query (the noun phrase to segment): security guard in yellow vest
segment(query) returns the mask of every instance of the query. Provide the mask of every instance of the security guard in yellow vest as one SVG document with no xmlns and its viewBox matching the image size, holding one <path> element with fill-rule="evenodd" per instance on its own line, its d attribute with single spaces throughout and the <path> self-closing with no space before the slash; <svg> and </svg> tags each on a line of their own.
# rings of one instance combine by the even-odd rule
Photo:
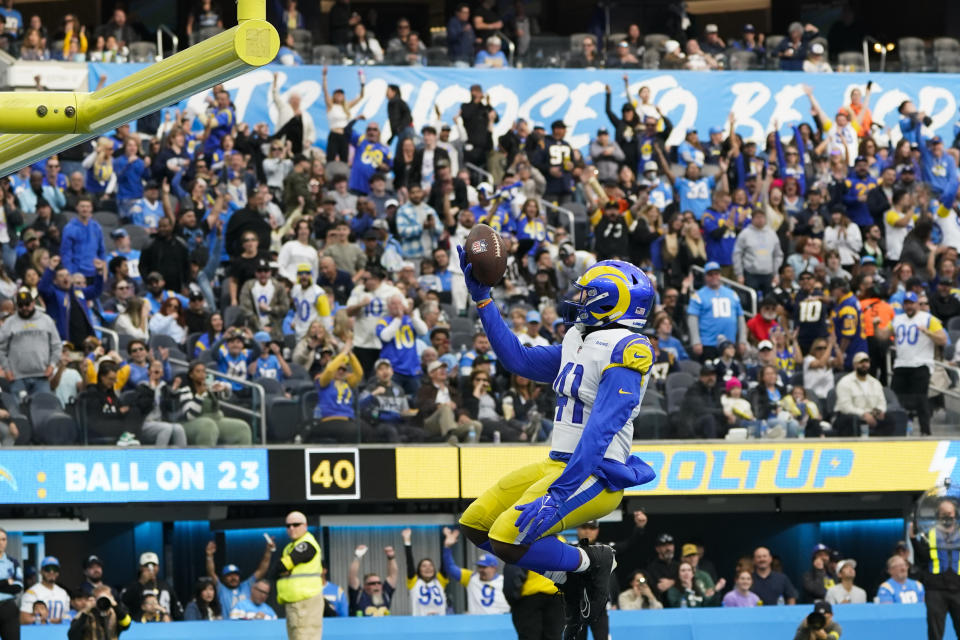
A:
<svg viewBox="0 0 960 640">
<path fill-rule="evenodd" d="M 945 631 L 946 613 L 950 612 L 955 633 L 960 637 L 960 588 L 960 532 L 957 520 L 957 505 L 952 499 L 946 498 L 941 500 L 936 512 L 937 524 L 926 532 L 926 537 L 918 536 L 913 538 L 916 565 L 921 569 L 920 580 L 924 586 L 927 617 L 928 640 L 942 640 Z"/>
<path fill-rule="evenodd" d="M 297 510 L 288 514 L 286 518 L 286 527 L 288 536 L 291 540 L 284 549 L 276 569 L 277 577 L 277 602 L 285 605 L 287 633 L 290 640 L 320 640 L 322 636 L 324 606 L 322 568 L 322 551 L 314 537 L 307 529 L 306 516 Z"/>
</svg>

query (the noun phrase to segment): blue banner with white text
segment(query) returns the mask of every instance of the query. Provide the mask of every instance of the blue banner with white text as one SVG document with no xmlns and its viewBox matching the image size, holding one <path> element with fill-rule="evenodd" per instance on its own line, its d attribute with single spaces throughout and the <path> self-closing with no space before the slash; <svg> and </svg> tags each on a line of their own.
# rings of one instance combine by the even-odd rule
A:
<svg viewBox="0 0 960 640">
<path fill-rule="evenodd" d="M 0 451 L 0 504 L 44 504 L 150 502 L 213 502 L 266 500 L 270 498 L 267 453 L 266 449 L 109 449 L 79 448 L 70 450 L 53 449 L 9 450 Z"/>
<path fill-rule="evenodd" d="M 667 144 L 678 145 L 687 129 L 696 128 L 704 139 L 710 126 L 724 126 L 731 110 L 736 117 L 737 133 L 760 143 L 776 121 L 787 133 L 789 125 L 803 120 L 813 122 L 803 84 L 810 85 L 824 110 L 830 115 L 849 102 L 850 91 L 857 88 L 864 92 L 867 80 L 873 81 L 870 105 L 873 121 L 885 124 L 893 143 L 899 139 L 897 107 L 905 100 L 912 100 L 933 119 L 928 129 L 951 143 L 956 134 L 958 74 L 860 73 L 813 74 L 796 72 L 711 72 L 634 70 L 626 72 L 634 101 L 641 86 L 650 88 L 652 102 L 673 122 L 674 130 Z M 556 118 L 567 122 L 567 140 L 584 151 L 600 126 L 611 126 L 605 111 L 605 85 L 611 86 L 612 110 L 618 115 L 626 97 L 622 70 L 546 69 L 510 69 L 498 70 L 431 67 L 362 67 L 366 80 L 366 92 L 351 113 L 381 122 L 386 139 L 390 136 L 385 91 L 388 84 L 397 84 L 412 111 L 415 128 L 439 121 L 452 123 L 463 103 L 469 100 L 469 85 L 479 82 L 501 117 L 494 131 L 495 138 L 507 131 L 518 117 L 547 127 Z M 319 66 L 290 67 L 271 65 L 227 82 L 239 120 L 251 124 L 267 122 L 274 131 L 277 114 L 271 95 L 274 73 L 278 73 L 278 96 L 284 100 L 289 92 L 300 94 L 303 107 L 311 114 L 317 129 L 317 146 L 325 147 L 328 130 Z M 329 67 L 329 89 L 343 88 L 348 101 L 358 96 L 360 67 Z M 103 74 L 109 84 L 146 66 L 91 63 L 91 90 Z M 180 102 L 175 108 L 201 114 L 206 108 L 208 92 Z"/>
</svg>

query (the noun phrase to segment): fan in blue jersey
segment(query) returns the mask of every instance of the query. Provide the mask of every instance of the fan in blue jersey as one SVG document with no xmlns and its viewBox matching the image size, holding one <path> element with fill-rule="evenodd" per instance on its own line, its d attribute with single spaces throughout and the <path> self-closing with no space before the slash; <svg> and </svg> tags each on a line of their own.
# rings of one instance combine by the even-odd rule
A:
<svg viewBox="0 0 960 640">
<path fill-rule="evenodd" d="M 387 316 L 379 320 L 375 330 L 377 336 L 383 344 L 379 357 L 389 361 L 394 371 L 394 379 L 407 395 L 415 395 L 419 389 L 421 371 L 416 339 L 427 334 L 427 326 L 419 317 L 411 314 L 402 295 L 396 294 L 387 299 Z"/>
<path fill-rule="evenodd" d="M 658 208 L 662 213 L 668 205 L 672 204 L 674 195 L 672 186 L 666 179 L 658 174 L 659 166 L 655 160 L 648 160 L 643 164 L 642 184 L 646 184 L 649 188 L 648 195 L 648 202 Z"/>
<path fill-rule="evenodd" d="M 252 352 L 244 347 L 244 335 L 242 330 L 235 329 L 220 347 L 217 354 L 217 368 L 219 372 L 244 380 L 248 379 L 248 368 L 252 358 Z M 240 382 L 231 382 L 231 386 L 234 392 L 238 392 L 245 388 Z"/>
<path fill-rule="evenodd" d="M 260 356 L 250 364 L 248 369 L 250 376 L 254 379 L 272 379 L 280 382 L 291 377 L 292 373 L 290 367 L 283 357 L 279 342 L 272 340 L 270 334 L 264 331 L 259 331 L 252 338 L 260 345 Z"/>
<path fill-rule="evenodd" d="M 860 352 L 867 352 L 868 348 L 861 310 L 858 299 L 852 293 L 848 282 L 842 278 L 835 278 L 830 281 L 830 294 L 835 304 L 830 316 L 833 322 L 833 331 L 840 351 L 844 356 L 843 368 L 848 371 L 853 369 L 853 356 Z"/>
<path fill-rule="evenodd" d="M 143 197 L 135 201 L 128 211 L 128 215 L 131 223 L 143 227 L 151 232 L 155 232 L 159 221 L 165 215 L 163 204 L 159 198 L 160 188 L 157 182 L 153 181 L 148 181 L 144 188 Z"/>
<path fill-rule="evenodd" d="M 843 200 L 847 208 L 847 215 L 850 220 L 862 228 L 870 225 L 874 222 L 867 205 L 869 191 L 877 187 L 877 181 L 869 172 L 868 159 L 864 156 L 856 156 L 854 167 L 845 182 L 846 190 Z"/>
<path fill-rule="evenodd" d="M 686 165 L 684 176 L 675 176 L 668 167 L 670 166 L 659 147 L 655 147 L 661 164 L 664 168 L 664 172 L 673 185 L 675 195 L 681 212 L 691 211 L 699 222 L 704 212 L 711 205 L 711 194 L 716 186 L 716 179 L 712 176 L 702 177 L 700 167 L 694 163 Z"/>
<path fill-rule="evenodd" d="M 719 354 L 718 346 L 725 341 L 739 343 L 741 347 L 745 346 L 747 332 L 741 303 L 738 295 L 731 289 L 722 284 L 719 264 L 712 261 L 704 265 L 706 285 L 691 295 L 687 310 L 688 323 L 694 355 L 703 360 L 716 358 Z"/>
<path fill-rule="evenodd" d="M 366 194 L 370 191 L 369 183 L 374 174 L 378 172 L 389 173 L 392 167 L 389 148 L 380 142 L 380 132 L 379 125 L 372 121 L 367 123 L 365 134 L 362 136 L 352 130 L 356 120 L 352 120 L 347 126 L 345 134 L 355 149 L 354 160 L 350 172 L 348 186 L 351 192 Z"/>
<path fill-rule="evenodd" d="M 923 603 L 925 596 L 924 586 L 919 582 L 908 577 L 909 567 L 907 561 L 899 555 L 894 555 L 887 560 L 887 571 L 891 578 L 881 584 L 877 593 L 876 602 L 880 604 L 910 604 Z"/>
<path fill-rule="evenodd" d="M 639 332 L 654 304 L 655 291 L 645 273 L 633 265 L 615 260 L 598 261 L 576 280 L 569 306 L 575 317 L 561 345 L 524 347 L 512 332 L 491 298 L 490 288 L 476 281 L 462 248 L 458 247 L 466 286 L 476 304 L 484 328 L 504 369 L 540 383 L 551 383 L 558 397 L 549 458 L 515 470 L 488 489 L 466 509 L 460 521 L 462 531 L 475 545 L 515 565 L 550 577 L 566 593 L 566 638 L 576 638 L 587 621 L 596 619 L 606 606 L 610 573 L 615 564 L 611 548 L 603 545 L 570 546 L 556 537 L 556 533 L 609 513 L 619 505 L 624 488 L 647 483 L 655 477 L 654 470 L 630 452 L 634 418 L 638 415 L 654 358 L 650 341 Z"/>
<path fill-rule="evenodd" d="M 131 247 L 131 243 L 128 232 L 122 228 L 118 228 L 112 231 L 110 235 L 114 243 L 114 250 L 109 253 L 109 258 L 122 257 L 126 260 L 128 277 L 139 285 L 142 281 L 139 270 L 140 251 Z"/>
</svg>

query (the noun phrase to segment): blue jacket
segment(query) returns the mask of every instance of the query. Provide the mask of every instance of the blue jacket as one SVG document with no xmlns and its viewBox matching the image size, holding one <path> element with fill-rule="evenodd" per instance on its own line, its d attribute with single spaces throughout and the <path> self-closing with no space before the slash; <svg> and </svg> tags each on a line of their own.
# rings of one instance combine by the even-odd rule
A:
<svg viewBox="0 0 960 640">
<path fill-rule="evenodd" d="M 956 192 L 958 181 L 958 173 L 957 164 L 950 155 L 944 152 L 940 158 L 935 157 L 927 145 L 928 139 L 920 132 L 919 137 L 919 147 L 922 159 L 922 177 L 923 181 L 930 184 L 936 197 L 943 197 L 943 193 Z"/>
<path fill-rule="evenodd" d="M 68 290 L 62 290 L 54 285 L 54 271 L 47 268 L 38 284 L 38 291 L 45 304 L 47 314 L 52 317 L 57 327 L 61 339 L 69 341 L 69 305 L 72 304 L 81 306 L 90 325 L 90 334 L 93 334 L 94 321 L 90 310 L 86 303 L 89 300 L 97 300 L 102 293 L 104 282 L 101 274 L 97 273 L 92 284 L 82 289 L 77 289 L 72 287 Z"/>
<path fill-rule="evenodd" d="M 81 273 L 85 276 L 90 277 L 94 276 L 96 271 L 93 265 L 93 259 L 106 260 L 106 254 L 102 229 L 98 222 L 92 219 L 85 225 L 76 217 L 68 222 L 63 229 L 60 251 L 62 264 L 69 269 L 71 273 Z"/>
<path fill-rule="evenodd" d="M 143 198 L 143 185 L 142 181 L 150 177 L 150 171 L 142 159 L 137 157 L 131 163 L 125 155 L 113 160 L 113 168 L 117 178 L 117 201 Z"/>
</svg>

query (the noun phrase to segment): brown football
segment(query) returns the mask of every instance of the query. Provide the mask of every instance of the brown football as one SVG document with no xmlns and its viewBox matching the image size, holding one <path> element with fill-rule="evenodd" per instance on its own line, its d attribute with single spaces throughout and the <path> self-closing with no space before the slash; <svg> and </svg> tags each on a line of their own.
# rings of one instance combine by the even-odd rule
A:
<svg viewBox="0 0 960 640">
<path fill-rule="evenodd" d="M 507 255 L 505 246 L 499 233 L 486 224 L 476 224 L 471 230 L 466 238 L 464 249 L 469 263 L 473 265 L 473 276 L 484 285 L 493 286 L 501 280 L 506 269 L 507 261 Z"/>
</svg>

